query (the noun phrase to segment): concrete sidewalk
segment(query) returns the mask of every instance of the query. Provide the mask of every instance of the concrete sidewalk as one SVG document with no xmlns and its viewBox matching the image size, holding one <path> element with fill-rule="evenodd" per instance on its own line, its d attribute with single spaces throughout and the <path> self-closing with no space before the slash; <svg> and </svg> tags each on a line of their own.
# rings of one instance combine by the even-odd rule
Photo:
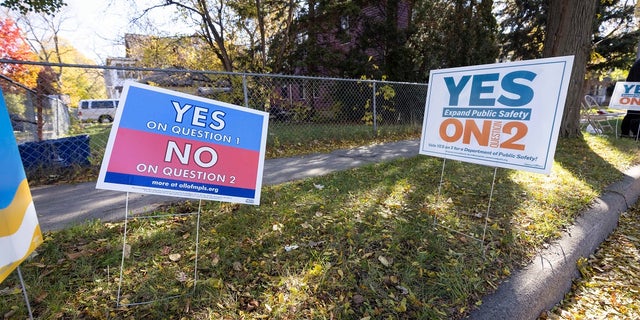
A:
<svg viewBox="0 0 640 320">
<path fill-rule="evenodd" d="M 571 282 L 579 274 L 576 267 L 576 261 L 591 254 L 617 225 L 620 213 L 634 205 L 640 194 L 640 166 L 628 171 L 624 179 L 608 188 L 590 209 L 580 215 L 574 224 L 565 232 L 563 237 L 541 252 L 528 266 L 514 273 L 491 294 L 482 298 L 482 305 L 471 313 L 470 319 L 537 319 L 540 312 L 551 309 L 571 288 Z M 99 219 L 103 221 L 115 221 L 124 219 L 126 193 L 95 189 L 95 182 L 70 185 L 46 186 L 32 188 L 32 195 L 43 231 L 55 230 L 90 219 Z M 420 141 L 411 140 L 385 144 L 373 145 L 346 150 L 340 150 L 327 154 L 318 154 L 298 157 L 265 160 L 263 184 L 269 185 L 318 176 L 367 164 L 391 160 L 396 158 L 417 156 Z M 163 204 L 180 200 L 164 196 L 129 194 L 129 211 L 134 214 L 148 212 Z"/>
<path fill-rule="evenodd" d="M 58 185 L 33 187 L 31 191 L 40 224 L 43 231 L 59 230 L 73 224 L 96 219 L 103 221 L 115 221 L 124 219 L 126 200 L 126 192 L 95 189 L 96 182 L 89 182 L 67 185 Z M 263 185 L 271 185 L 301 179 L 323 175 L 333 172 L 353 168 L 367 164 L 385 161 L 401 157 L 409 157 L 418 155 L 419 140 L 407 140 L 392 143 L 371 145 L 345 150 L 339 150 L 326 154 L 316 154 L 298 157 L 270 159 L 265 160 L 263 176 Z M 129 193 L 128 209 L 130 213 L 137 214 L 152 211 L 163 204 L 183 200 L 166 196 Z"/>
</svg>

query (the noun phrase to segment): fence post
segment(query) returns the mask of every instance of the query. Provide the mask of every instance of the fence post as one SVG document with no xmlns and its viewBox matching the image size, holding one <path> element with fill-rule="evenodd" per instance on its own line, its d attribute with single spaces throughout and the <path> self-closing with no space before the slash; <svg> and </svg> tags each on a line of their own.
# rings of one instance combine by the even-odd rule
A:
<svg viewBox="0 0 640 320">
<path fill-rule="evenodd" d="M 374 137 L 377 136 L 377 117 L 376 98 L 376 82 L 377 81 L 373 80 L 373 98 L 372 103 L 373 117 L 373 129 Z"/>
<path fill-rule="evenodd" d="M 243 86 L 244 102 L 244 106 L 247 108 L 249 108 L 248 99 L 248 94 L 247 85 L 246 74 L 243 74 Z"/>
</svg>

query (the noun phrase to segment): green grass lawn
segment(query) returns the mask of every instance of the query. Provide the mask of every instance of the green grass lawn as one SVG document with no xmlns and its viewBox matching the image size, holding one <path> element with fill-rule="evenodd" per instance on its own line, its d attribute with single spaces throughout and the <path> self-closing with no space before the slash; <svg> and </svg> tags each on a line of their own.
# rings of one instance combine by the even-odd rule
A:
<svg viewBox="0 0 640 320">
<path fill-rule="evenodd" d="M 189 201 L 166 207 L 156 213 L 172 215 L 161 218 L 135 219 L 128 222 L 120 302 L 125 305 L 154 300 L 159 302 L 117 307 L 124 224 L 91 222 L 64 230 L 45 234 L 45 242 L 37 251 L 37 255 L 23 263 L 22 268 L 36 318 L 133 319 L 152 318 L 181 319 L 459 319 L 482 302 L 482 298 L 515 270 L 526 264 L 538 249 L 561 232 L 608 185 L 622 178 L 624 170 L 639 162 L 637 143 L 633 140 L 587 135 L 582 139 L 563 139 L 559 141 L 552 174 L 543 175 L 498 168 L 489 219 L 485 220 L 494 168 L 447 160 L 441 186 L 442 159 L 423 156 L 370 165 L 321 177 L 262 188 L 261 206 L 202 201 L 199 233 L 195 228 L 199 202 Z M 11 275 L 0 287 L 0 313 L 10 318 L 25 318 L 26 312 L 17 277 Z M 199 235 L 197 282 L 194 273 L 196 236 Z"/>
</svg>

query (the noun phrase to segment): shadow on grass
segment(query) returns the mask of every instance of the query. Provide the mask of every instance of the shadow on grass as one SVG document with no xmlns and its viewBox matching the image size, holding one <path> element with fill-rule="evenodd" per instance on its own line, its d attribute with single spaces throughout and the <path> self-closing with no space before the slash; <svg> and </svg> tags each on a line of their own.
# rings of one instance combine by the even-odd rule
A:
<svg viewBox="0 0 640 320">
<path fill-rule="evenodd" d="M 201 219 L 197 289 L 195 294 L 147 305 L 127 308 L 114 308 L 122 245 L 122 224 L 92 225 L 50 234 L 38 256 L 24 264 L 24 274 L 34 296 L 35 312 L 39 317 L 128 318 L 185 316 L 195 318 L 355 318 L 454 319 L 463 317 L 481 297 L 529 259 L 541 243 L 550 239 L 580 210 L 610 182 L 620 179 L 621 172 L 591 149 L 585 140 L 560 140 L 556 158 L 559 164 L 549 176 L 498 169 L 490 210 L 488 206 L 495 169 L 456 161 L 447 161 L 438 198 L 443 160 L 421 156 L 358 168 L 317 178 L 263 188 L 261 207 L 204 201 Z M 128 241 L 132 252 L 125 265 L 125 298 L 133 303 L 192 291 L 193 279 L 192 268 L 195 257 L 195 216 L 131 222 Z M 12 306 L 20 305 L 21 296 L 12 294 L 0 304 L 3 313 L 13 312 Z M 184 202 L 174 213 L 197 211 L 194 202 Z M 6 280 L 9 288 L 17 286 L 15 280 Z M 25 315 L 18 307 L 15 315 Z"/>
</svg>

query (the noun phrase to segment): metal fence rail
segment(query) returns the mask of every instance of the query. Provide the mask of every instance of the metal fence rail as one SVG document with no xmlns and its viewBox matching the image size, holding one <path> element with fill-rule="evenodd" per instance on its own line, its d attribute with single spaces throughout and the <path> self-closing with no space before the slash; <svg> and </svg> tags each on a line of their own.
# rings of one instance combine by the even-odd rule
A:
<svg viewBox="0 0 640 320">
<path fill-rule="evenodd" d="M 285 148 L 290 144 L 304 145 L 309 140 L 336 141 L 349 138 L 344 135 L 358 135 L 356 140 L 364 142 L 378 138 L 380 134 L 396 130 L 418 132 L 422 124 L 427 88 L 427 84 L 382 81 L 245 73 L 237 73 L 175 69 L 163 69 L 29 62 L 0 59 L 0 63 L 16 63 L 66 68 L 97 69 L 106 79 L 105 91 L 111 96 L 103 98 L 118 98 L 124 78 L 151 85 L 269 112 L 270 120 L 267 148 Z M 56 134 L 44 135 L 38 131 L 38 113 L 36 103 L 37 93 L 6 78 L 0 78 L 0 83 L 5 89 L 4 96 L 11 114 L 20 121 L 13 122 L 17 140 L 24 150 L 21 154 L 25 163 L 34 164 L 26 169 L 53 165 L 86 164 L 99 165 L 109 136 L 110 124 L 82 122 L 77 119 L 77 105 L 65 105 L 58 100 L 42 115 L 46 133 L 52 130 Z M 29 146 L 30 143 L 47 146 Z M 38 152 L 38 148 L 49 151 Z"/>
</svg>

